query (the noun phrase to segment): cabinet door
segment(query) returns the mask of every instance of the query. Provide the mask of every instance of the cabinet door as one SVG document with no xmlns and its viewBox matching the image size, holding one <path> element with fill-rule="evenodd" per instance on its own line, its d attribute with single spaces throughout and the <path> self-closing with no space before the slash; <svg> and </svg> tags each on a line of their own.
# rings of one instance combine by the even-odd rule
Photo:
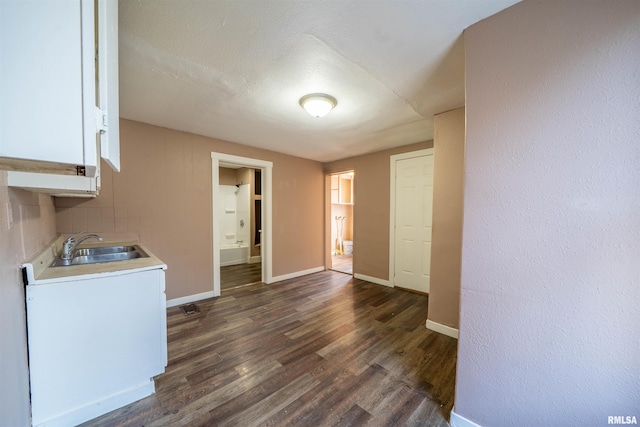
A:
<svg viewBox="0 0 640 427">
<path fill-rule="evenodd" d="M 132 390 L 145 390 L 148 385 L 153 392 L 153 377 L 163 372 L 167 363 L 166 304 L 164 270 L 159 269 L 133 273 L 102 274 L 105 277 L 26 286 L 26 295 L 31 394 L 33 425 L 75 425 L 131 402 Z"/>
<path fill-rule="evenodd" d="M 98 0 L 98 36 L 99 46 L 98 50 L 99 66 L 98 78 L 99 84 L 99 107 L 107 115 L 105 120 L 106 128 L 100 135 L 101 157 L 116 171 L 120 171 L 119 124 L 119 91 L 118 68 L 118 2 L 113 0 Z"/>
<path fill-rule="evenodd" d="M 95 116 L 94 9 L 93 0 L 51 0 L 38 2 L 26 1 L 0 1 L 0 157 L 85 166 L 89 177 L 94 175 L 97 164 L 97 152 Z"/>
</svg>

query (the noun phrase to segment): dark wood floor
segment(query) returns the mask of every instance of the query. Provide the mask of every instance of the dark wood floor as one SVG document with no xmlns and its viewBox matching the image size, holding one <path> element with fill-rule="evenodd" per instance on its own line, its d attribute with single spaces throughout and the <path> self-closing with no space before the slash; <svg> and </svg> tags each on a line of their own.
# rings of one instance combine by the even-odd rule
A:
<svg viewBox="0 0 640 427">
<path fill-rule="evenodd" d="M 327 271 L 270 285 L 261 284 L 230 290 L 220 297 L 199 302 L 200 312 L 186 317 L 177 306 L 168 310 L 169 364 L 165 373 L 156 377 L 156 394 L 89 422 L 85 426 L 349 426 L 398 426 L 445 426 L 453 403 L 457 340 L 425 329 L 428 297 L 365 282 L 337 272 Z"/>
<path fill-rule="evenodd" d="M 334 255 L 331 257 L 332 265 L 331 269 L 337 271 L 349 274 L 353 274 L 353 255 Z"/>
<path fill-rule="evenodd" d="M 262 263 L 249 263 L 236 265 L 220 267 L 220 275 L 221 291 L 223 291 L 244 285 L 259 282 L 262 280 Z"/>
</svg>

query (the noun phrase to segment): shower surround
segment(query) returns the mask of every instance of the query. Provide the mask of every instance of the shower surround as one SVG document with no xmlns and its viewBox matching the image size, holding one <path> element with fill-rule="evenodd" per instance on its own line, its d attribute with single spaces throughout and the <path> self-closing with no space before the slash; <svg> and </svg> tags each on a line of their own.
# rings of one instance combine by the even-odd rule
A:
<svg viewBox="0 0 640 427">
<path fill-rule="evenodd" d="M 221 245 L 220 258 L 220 266 L 226 266 L 247 263 L 249 259 L 250 219 L 250 185 L 245 184 L 241 185 L 220 185 L 220 191 L 222 203 L 219 208 L 221 211 L 221 235 L 219 236 Z"/>
</svg>

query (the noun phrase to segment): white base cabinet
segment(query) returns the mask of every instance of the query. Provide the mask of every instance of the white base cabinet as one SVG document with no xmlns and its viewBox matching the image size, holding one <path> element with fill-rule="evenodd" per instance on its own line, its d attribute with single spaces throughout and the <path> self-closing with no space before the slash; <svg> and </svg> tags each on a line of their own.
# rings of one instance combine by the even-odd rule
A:
<svg viewBox="0 0 640 427">
<path fill-rule="evenodd" d="M 28 340 L 32 410 L 32 422 L 34 426 L 66 426 L 79 424 L 154 393 L 153 377 L 164 372 L 167 362 L 165 274 L 163 269 L 153 269 L 148 271 L 110 273 L 104 277 L 30 285 L 26 286 Z"/>
</svg>

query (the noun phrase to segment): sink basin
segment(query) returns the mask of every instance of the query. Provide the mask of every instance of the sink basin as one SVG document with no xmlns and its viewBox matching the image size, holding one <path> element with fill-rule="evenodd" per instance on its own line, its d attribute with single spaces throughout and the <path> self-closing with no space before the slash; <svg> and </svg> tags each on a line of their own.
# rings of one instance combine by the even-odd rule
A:
<svg viewBox="0 0 640 427">
<path fill-rule="evenodd" d="M 101 255 L 105 254 L 122 253 L 134 252 L 140 249 L 138 246 L 107 246 L 103 247 L 85 248 L 74 250 L 74 257 L 85 256 Z"/>
<path fill-rule="evenodd" d="M 140 258 L 145 258 L 149 257 L 138 245 L 128 246 L 109 246 L 89 248 L 84 248 L 75 250 L 71 259 L 65 260 L 58 257 L 54 261 L 51 266 L 53 267 L 79 265 L 111 262 L 128 260 Z"/>
</svg>

